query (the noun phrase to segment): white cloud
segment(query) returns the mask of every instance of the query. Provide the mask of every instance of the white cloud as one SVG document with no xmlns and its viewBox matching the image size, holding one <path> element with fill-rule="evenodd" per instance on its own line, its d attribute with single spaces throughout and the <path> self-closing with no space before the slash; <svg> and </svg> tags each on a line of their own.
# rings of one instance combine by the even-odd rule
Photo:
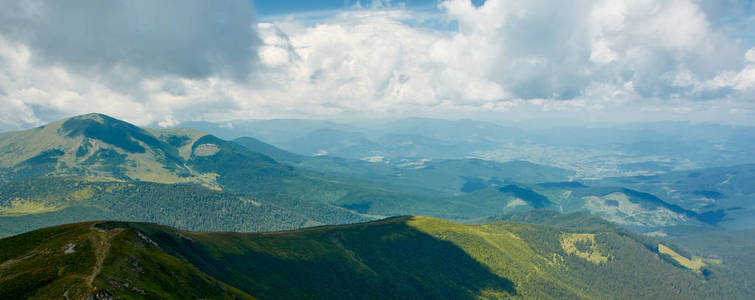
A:
<svg viewBox="0 0 755 300">
<path fill-rule="evenodd" d="M 647 99 L 680 98 L 692 101 L 743 96 L 732 94 L 741 86 L 747 84 L 748 70 L 741 57 L 742 50 L 738 43 L 715 31 L 696 2 L 684 0 L 666 1 L 581 1 L 554 10 L 550 1 L 507 1 L 489 0 L 477 8 L 465 0 L 452 0 L 441 3 L 444 18 L 458 23 L 458 33 L 408 26 L 404 20 L 412 17 L 410 12 L 390 10 L 348 12 L 307 27 L 289 19 L 259 26 L 270 78 L 277 82 L 273 91 L 285 89 L 290 99 L 302 98 L 298 102 L 312 105 L 325 104 L 331 112 L 370 111 L 375 112 L 410 111 L 415 108 L 433 111 L 458 109 L 462 106 L 485 107 L 490 103 L 509 102 L 520 99 L 576 100 L 569 103 L 585 103 L 583 107 L 602 108 L 603 102 L 618 103 Z M 569 104 L 547 104 L 548 109 L 575 107 Z M 732 72 L 738 76 L 723 76 Z"/>
<path fill-rule="evenodd" d="M 179 4 L 167 1 L 135 0 L 119 0 L 97 3 L 82 1 L 61 2 L 57 1 L 29 0 L 25 1 L 0 0 L 0 33 L 8 39 L 30 45 L 36 61 L 41 64 L 61 64 L 80 72 L 95 72 L 99 74 L 116 73 L 121 68 L 126 68 L 140 76 L 174 74 L 194 78 L 200 78 L 219 73 L 244 77 L 250 70 L 255 56 L 256 36 L 251 24 L 255 22 L 255 15 L 249 1 L 219 0 L 215 1 L 185 0 Z"/>
<path fill-rule="evenodd" d="M 750 62 L 755 63 L 755 47 L 747 51 L 745 56 L 746 60 Z"/>
<path fill-rule="evenodd" d="M 733 87 L 738 90 L 755 89 L 755 64 L 747 67 L 739 73 L 733 79 L 734 83 Z"/>
<path fill-rule="evenodd" d="M 202 76 L 180 72 L 147 72 L 125 60 L 103 73 L 82 72 L 64 61 L 40 63 L 39 42 L 0 36 L 0 80 L 0 130 L 23 127 L 79 113 L 102 112 L 143 125 L 172 126 L 188 120 L 227 120 L 236 118 L 421 116 L 508 118 L 550 118 L 555 116 L 579 118 L 586 112 L 604 120 L 629 121 L 642 118 L 693 119 L 715 118 L 728 123 L 732 111 L 744 121 L 752 109 L 751 99 L 755 98 L 755 48 L 746 51 L 741 41 L 733 40 L 712 26 L 705 7 L 695 0 L 652 1 L 648 0 L 583 0 L 556 7 L 551 0 L 487 0 L 483 6 L 473 6 L 469 0 L 451 0 L 441 3 L 437 15 L 390 8 L 385 0 L 372 2 L 375 9 L 357 9 L 338 13 L 313 23 L 292 17 L 252 26 L 260 44 L 252 55 L 241 54 L 237 63 L 250 72 L 248 79 L 224 76 L 223 72 L 200 72 Z M 458 25 L 457 31 L 419 25 L 427 18 Z M 40 6 L 24 6 L 25 18 L 44 14 Z M 126 77 L 128 85 L 113 84 Z M 256 68 L 247 68 L 259 58 Z"/>
<path fill-rule="evenodd" d="M 283 98 L 300 104 L 323 105 L 333 112 L 356 112 L 373 111 L 379 113 L 387 113 L 421 108 L 431 110 L 446 100 L 466 104 L 498 100 L 505 96 L 500 86 L 476 72 L 451 44 L 458 43 L 450 33 L 415 28 L 402 22 L 408 12 L 401 11 L 359 11 L 342 14 L 327 22 L 310 27 L 303 27 L 288 23 L 272 24 L 260 24 L 259 28 L 265 54 L 261 56 L 269 68 L 262 77 L 270 79 L 262 92 L 266 98 Z"/>
</svg>

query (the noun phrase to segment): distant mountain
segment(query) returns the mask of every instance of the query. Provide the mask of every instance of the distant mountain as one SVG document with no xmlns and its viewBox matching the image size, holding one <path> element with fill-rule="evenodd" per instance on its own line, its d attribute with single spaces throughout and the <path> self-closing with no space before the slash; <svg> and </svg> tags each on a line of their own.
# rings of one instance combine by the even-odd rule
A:
<svg viewBox="0 0 755 300">
<path fill-rule="evenodd" d="M 243 137 L 232 141 L 251 151 L 262 153 L 280 161 L 305 169 L 314 171 L 363 176 L 365 180 L 387 185 L 440 192 L 448 194 L 465 193 L 486 188 L 492 185 L 507 183 L 527 183 L 531 184 L 547 182 L 562 182 L 570 180 L 575 175 L 574 171 L 522 161 L 511 161 L 502 163 L 477 159 L 419 160 L 392 160 L 379 156 L 363 159 L 352 159 L 336 157 L 328 155 L 314 156 L 297 155 L 261 141 L 255 138 Z"/>
<path fill-rule="evenodd" d="M 167 142 L 178 143 L 176 135 L 165 134 L 161 139 L 145 130 L 122 121 L 99 114 L 88 114 L 48 124 L 37 128 L 19 132 L 3 133 L 0 137 L 0 181 L 18 180 L 43 175 L 56 175 L 89 176 L 122 180 L 141 180 L 167 183 L 190 182 L 212 185 L 212 181 L 202 177 L 185 164 L 191 153 L 187 153 L 181 146 L 190 144 L 205 134 L 191 131 L 184 131 L 181 137 L 183 145 L 172 145 Z"/>
<path fill-rule="evenodd" d="M 575 171 L 521 161 L 495 162 L 471 158 L 455 159 L 394 159 L 378 156 L 359 159 L 342 158 L 325 155 L 315 157 L 295 154 L 253 138 L 241 138 L 232 142 L 192 129 L 145 129 L 99 114 L 89 114 L 55 122 L 34 129 L 0 135 L 0 217 L 0 235 L 9 235 L 46 226 L 88 220 L 106 219 L 158 222 L 188 230 L 248 231 L 290 229 L 305 226 L 361 222 L 394 215 L 425 215 L 459 221 L 543 208 L 563 212 L 587 212 L 640 231 L 658 226 L 731 224 L 731 219 L 753 211 L 745 200 L 751 199 L 742 176 L 722 170 L 716 176 L 669 173 L 670 179 L 687 176 L 674 182 L 728 180 L 734 188 L 675 189 L 700 198 L 717 199 L 718 207 L 695 206 L 663 194 L 662 185 L 635 186 L 638 178 L 626 178 L 626 185 L 617 179 L 582 184 L 574 181 Z M 191 191 L 193 198 L 181 191 Z"/>
<path fill-rule="evenodd" d="M 671 170 L 755 163 L 755 131 L 752 127 L 678 122 L 640 123 L 597 128 L 587 127 L 528 127 L 521 124 L 502 124 L 469 120 L 449 120 L 422 118 L 410 118 L 385 121 L 336 122 L 316 120 L 267 120 L 235 121 L 219 123 L 193 122 L 182 124 L 227 138 L 254 137 L 291 152 L 308 156 L 320 153 L 346 158 L 359 159 L 372 156 L 383 156 L 388 159 L 406 158 L 421 159 L 455 159 L 473 157 L 499 161 L 526 160 L 549 165 L 583 167 L 590 177 L 619 176 L 648 173 L 652 174 Z"/>
<path fill-rule="evenodd" d="M 184 229 L 199 230 L 267 230 L 296 228 L 307 225 L 354 223 L 386 216 L 405 214 L 423 214 L 454 219 L 478 217 L 485 213 L 486 208 L 466 203 L 457 203 L 442 195 L 422 195 L 403 189 L 388 188 L 382 184 L 330 170 L 343 162 L 336 158 L 305 160 L 302 168 L 281 163 L 266 155 L 192 129 L 146 130 L 101 114 L 90 114 L 64 120 L 26 131 L 3 134 L 0 138 L 0 157 L 3 164 L 0 173 L 0 210 L 0 223 L 5 224 L 0 234 L 9 235 L 46 226 L 78 221 L 104 219 L 159 222 Z M 279 158 L 297 160 L 299 156 L 280 151 L 259 141 L 252 141 L 258 147 L 252 150 L 263 151 Z M 356 169 L 355 165 L 373 164 L 366 161 L 347 162 L 341 169 Z"/>
<path fill-rule="evenodd" d="M 323 120 L 287 119 L 274 119 L 272 120 L 238 120 L 227 122 L 218 123 L 208 122 L 185 122 L 180 125 L 182 126 L 204 131 L 228 140 L 251 136 L 278 145 L 280 142 L 302 137 L 313 130 L 322 129 L 351 130 L 352 126 Z"/>
<path fill-rule="evenodd" d="M 708 212 L 708 218 L 718 218 L 721 225 L 731 228 L 755 228 L 755 185 L 752 184 L 752 180 L 755 176 L 755 164 L 676 171 L 650 176 L 639 176 L 615 178 L 608 178 L 588 184 L 601 185 L 625 186 L 632 189 L 644 191 L 661 197 L 670 203 L 703 213 Z"/>
<path fill-rule="evenodd" d="M 282 119 L 274 120 L 233 121 L 224 123 L 190 122 L 181 125 L 206 131 L 230 139 L 245 137 L 252 137 L 265 141 L 285 150 L 305 156 L 320 155 L 327 155 L 352 159 L 360 159 L 373 156 L 382 156 L 393 159 L 400 158 L 424 158 L 447 159 L 464 157 L 476 151 L 493 149 L 503 138 L 510 140 L 512 133 L 521 131 L 514 128 L 504 128 L 491 123 L 468 121 L 452 121 L 428 119 L 408 119 L 385 123 L 356 125 L 316 120 L 299 120 Z"/>
<path fill-rule="evenodd" d="M 453 193 L 466 193 L 497 185 L 516 183 L 523 183 L 532 184 L 556 181 L 567 181 L 573 178 L 576 172 L 560 168 L 541 165 L 523 161 L 511 161 L 502 163 L 477 159 L 455 159 L 449 160 L 429 161 L 420 165 L 411 166 L 403 170 L 398 174 L 402 179 L 418 182 L 424 182 L 435 189 Z"/>
<path fill-rule="evenodd" d="M 233 142 L 238 144 L 244 147 L 248 150 L 260 153 L 269 156 L 277 161 L 284 162 L 300 163 L 304 160 L 309 158 L 309 157 L 292 153 L 281 149 L 252 137 L 243 137 L 232 140 Z"/>
<path fill-rule="evenodd" d="M 508 222 L 512 222 L 534 224 L 554 226 L 565 229 L 593 230 L 608 229 L 612 229 L 620 232 L 625 230 L 618 226 L 599 217 L 588 214 L 580 213 L 574 213 L 564 214 L 549 210 L 540 209 L 504 215 L 491 216 L 472 223 Z"/>
<path fill-rule="evenodd" d="M 8 224 L 0 233 L 4 235 L 67 222 L 101 219 L 115 219 L 141 221 L 157 221 L 187 229 L 202 230 L 265 230 L 295 228 L 307 225 L 349 223 L 373 219 L 334 204 L 330 193 L 342 196 L 361 188 L 347 182 L 343 183 L 314 174 L 299 171 L 260 153 L 249 151 L 235 144 L 198 131 L 187 129 L 146 130 L 101 114 L 89 114 L 56 122 L 34 129 L 0 135 L 0 196 L 0 223 Z"/>
<path fill-rule="evenodd" d="M 489 298 L 702 299 L 720 297 L 732 299 L 745 298 L 751 290 L 731 286 L 728 281 L 716 277 L 720 268 L 709 261 L 685 256 L 673 245 L 610 227 L 564 228 L 511 223 L 492 223 L 480 225 L 464 225 L 427 217 L 398 217 L 370 223 L 311 228 L 294 231 L 263 233 L 197 233 L 144 223 L 98 222 L 73 224 L 43 229 L 0 240 L 0 294 L 5 298 L 87 298 L 130 297 L 145 298 L 308 298 L 321 299 L 344 298 L 452 298 L 456 299 Z"/>
<path fill-rule="evenodd" d="M 393 162 L 386 160 L 369 161 L 337 158 L 328 156 L 310 157 L 296 155 L 254 139 L 237 139 L 242 144 L 280 158 L 298 167 L 363 177 L 364 181 L 408 191 L 452 197 L 456 203 L 468 203 L 476 208 L 467 208 L 466 218 L 474 218 L 485 210 L 488 214 L 521 212 L 533 209 L 545 208 L 565 212 L 587 212 L 634 229 L 659 226 L 690 225 L 717 225 L 738 212 L 713 209 L 702 207 L 689 207 L 680 203 L 669 202 L 654 194 L 643 192 L 644 188 L 632 185 L 634 189 L 623 187 L 623 183 L 647 179 L 651 177 L 631 177 L 588 182 L 591 186 L 572 180 L 575 175 L 573 171 L 521 161 L 501 163 L 475 159 L 405 161 Z M 718 171 L 719 176 L 705 176 L 695 181 L 695 186 L 706 186 L 704 182 L 723 181 L 729 173 Z M 737 178 L 747 178 L 746 173 L 734 178 L 732 185 L 740 185 Z M 358 205 L 369 206 L 373 202 L 363 202 Z M 662 178 L 669 175 L 660 175 L 653 178 Z M 738 191 L 748 192 L 746 188 Z"/>
</svg>

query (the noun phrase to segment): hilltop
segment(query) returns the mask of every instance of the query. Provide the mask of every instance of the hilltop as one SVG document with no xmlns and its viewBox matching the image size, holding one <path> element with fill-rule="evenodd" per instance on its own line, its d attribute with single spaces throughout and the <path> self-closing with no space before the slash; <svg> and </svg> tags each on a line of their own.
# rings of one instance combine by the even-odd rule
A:
<svg viewBox="0 0 755 300">
<path fill-rule="evenodd" d="M 673 245 L 608 227 L 580 228 L 565 228 L 502 222 L 473 225 L 465 225 L 428 217 L 396 217 L 368 223 L 308 228 L 291 231 L 260 233 L 233 233 L 191 232 L 148 223 L 108 222 L 79 223 L 42 229 L 0 240 L 0 290 L 5 297 L 81 298 L 91 295 L 128 297 L 233 298 L 399 298 L 570 298 L 619 299 L 633 298 L 704 299 L 716 292 L 739 298 L 746 292 L 723 288 L 723 282 L 705 279 L 716 272 L 716 266 L 680 254 Z M 691 266 L 688 261 L 699 262 Z"/>
</svg>

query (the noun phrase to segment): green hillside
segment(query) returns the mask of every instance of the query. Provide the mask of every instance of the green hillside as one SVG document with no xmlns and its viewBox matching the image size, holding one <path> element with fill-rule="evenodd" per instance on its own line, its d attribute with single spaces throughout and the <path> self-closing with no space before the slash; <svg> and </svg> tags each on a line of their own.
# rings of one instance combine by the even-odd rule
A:
<svg viewBox="0 0 755 300">
<path fill-rule="evenodd" d="M 654 231 L 649 231 L 647 235 L 658 236 L 660 240 L 668 241 L 674 252 L 684 257 L 680 261 L 693 266 L 702 262 L 706 264 L 706 280 L 722 291 L 737 291 L 741 298 L 749 298 L 755 291 L 750 275 L 755 265 L 755 230 L 735 230 L 704 226 L 674 226 L 658 228 Z M 562 214 L 546 210 L 534 210 L 530 211 L 486 218 L 477 222 L 522 222 L 560 227 L 561 228 L 578 229 L 586 231 L 612 227 L 618 232 L 629 231 L 598 217 L 579 213 Z M 719 294 L 712 298 L 725 298 Z M 673 247 L 673 244 L 682 247 Z"/>
<path fill-rule="evenodd" d="M 193 171 L 186 165 L 177 148 L 156 137 L 147 131 L 128 123 L 99 114 L 88 114 L 52 123 L 30 130 L 1 134 L 0 143 L 0 181 L 8 181 L 21 180 L 46 175 L 84 176 L 122 180 L 134 180 L 167 183 L 196 183 L 208 186 L 214 186 L 213 178 Z"/>
<path fill-rule="evenodd" d="M 175 298 L 254 299 L 249 295 L 205 274 L 186 262 L 169 255 L 145 242 L 144 236 L 138 232 L 121 229 L 105 230 L 95 227 L 95 223 L 80 223 L 43 229 L 0 240 L 0 296 L 4 299 L 106 299 L 115 295 L 126 298 Z"/>
<path fill-rule="evenodd" d="M 716 266 L 707 266 L 702 269 L 690 269 L 678 262 L 685 256 L 660 254 L 658 250 L 675 249 L 672 245 L 606 226 L 565 228 L 502 222 L 474 225 L 464 225 L 428 217 L 397 217 L 369 223 L 311 228 L 292 231 L 261 233 L 204 233 L 184 231 L 145 223 L 99 222 L 74 224 L 43 229 L 0 240 L 0 293 L 3 298 L 53 298 L 62 297 L 77 298 L 92 294 L 144 298 L 247 298 L 251 296 L 280 299 L 311 298 L 320 299 L 343 298 L 487 298 L 678 299 L 705 299 L 715 295 L 726 298 L 744 298 L 748 290 L 726 289 L 705 277 L 717 274 Z"/>
<path fill-rule="evenodd" d="M 0 185 L 0 236 L 7 236 L 44 227 L 87 220 L 124 220 L 160 223 L 183 229 L 207 231 L 259 231 L 289 229 L 323 224 L 274 205 L 239 196 L 233 193 L 213 190 L 201 186 L 189 184 L 164 184 L 145 182 L 117 182 L 88 180 L 74 177 L 41 177 L 28 180 Z"/>
</svg>

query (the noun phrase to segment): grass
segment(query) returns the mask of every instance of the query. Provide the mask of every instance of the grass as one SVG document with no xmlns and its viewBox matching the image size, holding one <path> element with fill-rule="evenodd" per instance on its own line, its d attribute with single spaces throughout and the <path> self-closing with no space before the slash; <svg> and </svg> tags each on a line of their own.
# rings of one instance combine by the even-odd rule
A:
<svg viewBox="0 0 755 300">
<path fill-rule="evenodd" d="M 94 228 L 95 223 L 80 223 L 49 228 L 2 240 L 0 246 L 0 298 L 9 299 L 37 298 L 42 299 L 55 299 L 59 298 L 84 299 L 98 292 L 128 298 L 175 298 L 254 299 L 249 295 L 222 283 L 180 260 L 168 255 L 153 247 L 145 247 L 134 232 L 121 229 L 101 230 Z M 74 244 L 73 251 L 66 251 L 70 246 Z"/>
<path fill-rule="evenodd" d="M 81 201 L 91 199 L 94 195 L 94 191 L 92 187 L 88 186 L 83 188 L 82 188 L 71 193 L 71 198 L 75 201 Z"/>
<path fill-rule="evenodd" d="M 13 216 L 19 216 L 33 214 L 39 214 L 48 213 L 60 210 L 65 207 L 61 205 L 50 205 L 45 202 L 30 201 L 19 199 L 15 200 L 11 200 L 9 206 L 0 206 L 0 216 L 8 217 Z"/>
<path fill-rule="evenodd" d="M 562 248 L 568 255 L 575 255 L 588 261 L 595 264 L 602 264 L 609 261 L 609 257 L 602 255 L 596 243 L 594 234 L 584 233 L 565 233 L 561 235 L 560 243 Z M 578 244 L 587 244 L 584 246 L 579 247 Z"/>
<path fill-rule="evenodd" d="M 300 215 L 294 214 L 255 197 L 240 197 L 231 193 L 189 184 L 162 184 L 147 182 L 117 182 L 92 180 L 92 178 L 60 177 L 42 177 L 40 178 L 0 185 L 0 236 L 6 236 L 53 225 L 90 220 L 110 219 L 157 222 L 185 229 L 197 230 L 252 231 L 290 229 L 307 225 L 316 225 L 323 224 Z"/>
<path fill-rule="evenodd" d="M 644 243 L 645 239 L 611 225 L 588 222 L 588 228 L 569 220 L 569 228 L 505 222 L 468 225 L 427 217 L 395 217 L 374 222 L 263 233 L 223 233 L 183 231 L 147 223 L 106 222 L 75 224 L 44 229 L 0 240 L 0 291 L 10 291 L 15 296 L 41 295 L 56 298 L 72 286 L 79 286 L 76 296 L 92 292 L 86 281 L 94 274 L 93 287 L 119 297 L 132 298 L 219 298 L 256 296 L 262 298 L 449 298 L 462 299 L 485 298 L 568 298 L 591 299 L 625 298 L 702 299 L 724 295 L 699 274 L 667 261 Z M 90 257 L 84 260 L 59 261 L 69 243 L 76 243 L 75 254 Z M 587 258 L 578 256 L 579 251 L 588 253 Z M 736 298 L 737 292 L 733 291 L 727 298 Z M 43 272 L 26 272 L 38 268 Z M 568 219 L 572 220 L 580 216 L 570 215 Z"/>
<path fill-rule="evenodd" d="M 696 258 L 690 259 L 683 256 L 679 254 L 675 251 L 667 246 L 659 243 L 658 248 L 659 253 L 667 255 L 672 258 L 681 265 L 691 270 L 699 272 L 705 267 L 708 266 L 704 263 L 702 258 Z"/>
</svg>

